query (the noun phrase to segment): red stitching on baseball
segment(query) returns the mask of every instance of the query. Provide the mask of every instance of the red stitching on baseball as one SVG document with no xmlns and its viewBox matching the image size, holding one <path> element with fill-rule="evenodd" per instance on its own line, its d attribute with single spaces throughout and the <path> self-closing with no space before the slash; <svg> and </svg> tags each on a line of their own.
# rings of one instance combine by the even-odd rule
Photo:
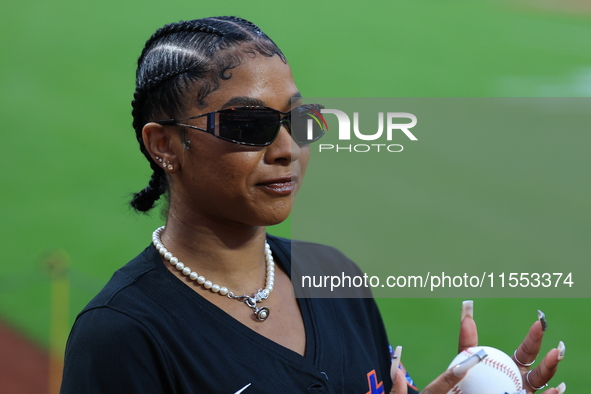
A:
<svg viewBox="0 0 591 394">
<path fill-rule="evenodd" d="M 510 367 L 496 360 L 493 360 L 488 358 L 484 358 L 481 362 L 485 363 L 484 364 L 501 371 L 507 375 L 514 383 L 518 390 L 522 390 L 522 386 L 520 380 L 520 376 L 515 374 Z M 475 354 L 471 350 L 467 349 L 463 351 L 466 352 L 468 356 Z"/>
</svg>

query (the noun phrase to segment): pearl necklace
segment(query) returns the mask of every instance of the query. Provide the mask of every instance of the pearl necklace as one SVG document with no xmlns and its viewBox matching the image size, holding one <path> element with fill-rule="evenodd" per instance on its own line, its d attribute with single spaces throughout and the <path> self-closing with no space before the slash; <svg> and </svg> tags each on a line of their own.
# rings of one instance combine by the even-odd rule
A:
<svg viewBox="0 0 591 394">
<path fill-rule="evenodd" d="M 256 304 L 268 298 L 274 286 L 274 261 L 269 244 L 265 241 L 266 279 L 264 289 L 260 289 L 251 297 L 247 295 L 237 296 L 226 288 L 213 283 L 186 266 L 170 253 L 164 246 L 160 236 L 165 227 L 165 225 L 156 229 L 153 233 L 152 239 L 154 245 L 161 255 L 174 266 L 183 274 L 209 290 L 220 295 L 243 302 L 252 309 L 257 320 L 261 322 L 265 321 L 270 315 L 270 310 L 267 306 L 257 307 Z"/>
</svg>

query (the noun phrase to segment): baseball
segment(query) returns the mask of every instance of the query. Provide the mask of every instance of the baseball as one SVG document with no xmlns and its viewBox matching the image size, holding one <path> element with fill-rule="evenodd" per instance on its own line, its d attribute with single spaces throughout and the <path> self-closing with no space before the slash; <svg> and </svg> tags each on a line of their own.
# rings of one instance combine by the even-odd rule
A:
<svg viewBox="0 0 591 394">
<path fill-rule="evenodd" d="M 468 371 L 465 377 L 455 386 L 447 394 L 509 394 L 524 393 L 522 377 L 517 365 L 507 354 L 495 348 L 484 346 L 468 348 L 456 356 L 448 368 L 456 365 L 482 349 L 486 352 L 487 356 L 479 363 Z"/>
</svg>

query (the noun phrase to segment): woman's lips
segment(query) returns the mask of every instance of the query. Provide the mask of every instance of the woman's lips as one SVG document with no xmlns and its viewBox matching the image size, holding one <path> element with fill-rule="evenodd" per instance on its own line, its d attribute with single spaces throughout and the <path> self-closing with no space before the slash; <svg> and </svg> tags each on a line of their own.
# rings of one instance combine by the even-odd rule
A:
<svg viewBox="0 0 591 394">
<path fill-rule="evenodd" d="M 282 196 L 291 194 L 295 190 L 296 178 L 294 177 L 281 177 L 283 178 L 278 178 L 266 180 L 257 184 L 257 186 L 263 188 L 264 190 L 273 194 Z"/>
</svg>

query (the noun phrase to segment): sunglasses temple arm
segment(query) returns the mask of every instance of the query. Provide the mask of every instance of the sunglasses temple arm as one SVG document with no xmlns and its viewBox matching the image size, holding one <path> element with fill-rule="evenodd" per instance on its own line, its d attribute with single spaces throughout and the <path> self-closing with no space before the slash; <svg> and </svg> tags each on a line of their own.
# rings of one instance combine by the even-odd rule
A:
<svg viewBox="0 0 591 394">
<path fill-rule="evenodd" d="M 182 126 L 187 127 L 189 128 L 198 130 L 212 134 L 214 133 L 208 130 L 197 127 L 196 126 L 179 123 L 176 123 L 175 121 L 174 125 Z"/>
<path fill-rule="evenodd" d="M 324 125 L 326 129 L 327 131 L 328 129 L 328 125 L 326 121 L 325 120 L 324 116 L 319 112 L 313 109 L 310 109 L 310 111 L 314 113 L 321 121 Z"/>
</svg>

